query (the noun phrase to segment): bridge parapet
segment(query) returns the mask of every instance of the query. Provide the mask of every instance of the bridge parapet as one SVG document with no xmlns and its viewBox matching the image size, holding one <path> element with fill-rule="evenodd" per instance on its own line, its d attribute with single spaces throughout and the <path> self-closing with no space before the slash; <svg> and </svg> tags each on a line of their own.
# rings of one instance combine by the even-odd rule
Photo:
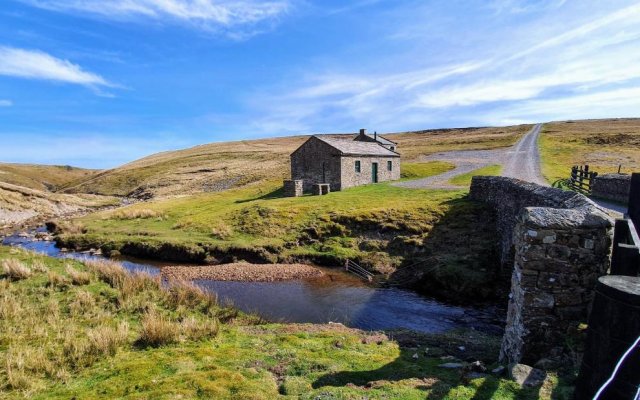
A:
<svg viewBox="0 0 640 400">
<path fill-rule="evenodd" d="M 511 289 L 506 326 L 501 349 L 501 359 L 511 364 L 521 362 L 533 363 L 554 353 L 560 352 L 568 333 L 580 323 L 587 321 L 588 311 L 598 277 L 604 275 L 608 269 L 613 221 L 604 211 L 583 195 L 503 177 L 473 177 L 470 198 L 490 204 L 496 209 L 498 229 L 501 238 L 501 260 L 504 267 L 513 266 L 511 277 Z"/>
</svg>

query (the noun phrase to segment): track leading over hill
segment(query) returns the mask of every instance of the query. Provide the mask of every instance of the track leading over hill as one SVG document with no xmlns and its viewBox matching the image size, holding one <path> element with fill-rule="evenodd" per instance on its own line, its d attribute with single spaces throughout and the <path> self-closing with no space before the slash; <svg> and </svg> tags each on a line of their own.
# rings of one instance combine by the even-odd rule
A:
<svg viewBox="0 0 640 400">
<path fill-rule="evenodd" d="M 488 150 L 454 151 L 435 154 L 423 157 L 420 161 L 443 161 L 455 164 L 456 168 L 443 174 L 422 179 L 397 183 L 397 186 L 412 188 L 453 189 L 459 189 L 459 187 L 451 184 L 449 180 L 456 176 L 468 173 L 477 169 L 496 164 L 503 166 L 502 175 L 536 183 L 542 185 L 549 186 L 540 171 L 540 158 L 537 144 L 542 124 L 537 124 L 513 146 L 508 148 Z"/>
</svg>

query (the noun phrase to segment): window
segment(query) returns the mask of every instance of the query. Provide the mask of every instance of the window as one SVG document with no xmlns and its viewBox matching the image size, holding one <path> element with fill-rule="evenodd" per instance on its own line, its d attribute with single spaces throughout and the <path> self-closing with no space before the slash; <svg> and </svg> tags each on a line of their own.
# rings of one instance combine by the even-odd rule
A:
<svg viewBox="0 0 640 400">
<path fill-rule="evenodd" d="M 356 173 L 360 173 L 361 171 L 361 163 L 358 159 L 358 161 L 355 161 L 355 171 Z"/>
<path fill-rule="evenodd" d="M 388 171 L 392 171 L 393 169 L 393 165 L 392 161 L 387 161 L 387 167 Z"/>
</svg>

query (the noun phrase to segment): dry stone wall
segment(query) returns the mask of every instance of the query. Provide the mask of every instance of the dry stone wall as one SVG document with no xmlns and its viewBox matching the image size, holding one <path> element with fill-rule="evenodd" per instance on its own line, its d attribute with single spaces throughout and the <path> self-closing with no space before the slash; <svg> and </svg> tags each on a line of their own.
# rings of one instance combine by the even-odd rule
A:
<svg viewBox="0 0 640 400">
<path fill-rule="evenodd" d="M 600 198 L 607 199 L 623 203 L 628 203 L 631 184 L 631 175 L 623 174 L 606 174 L 604 175 L 599 175 L 594 178 L 592 186 L 592 195 Z"/>
<path fill-rule="evenodd" d="M 495 208 L 501 243 L 501 256 L 503 265 L 513 265 L 507 321 L 501 349 L 501 359 L 509 363 L 526 362 L 530 364 L 561 350 L 569 331 L 585 321 L 598 277 L 605 274 L 608 268 L 613 223 L 605 212 L 583 195 L 503 177 L 473 177 L 470 195 L 472 199 L 488 203 Z"/>
</svg>

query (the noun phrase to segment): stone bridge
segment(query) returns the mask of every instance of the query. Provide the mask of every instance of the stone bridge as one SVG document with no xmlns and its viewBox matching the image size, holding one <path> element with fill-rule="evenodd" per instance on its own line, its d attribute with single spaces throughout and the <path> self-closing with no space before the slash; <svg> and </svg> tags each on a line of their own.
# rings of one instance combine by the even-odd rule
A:
<svg viewBox="0 0 640 400">
<path fill-rule="evenodd" d="M 511 272 L 511 288 L 505 332 L 502 343 L 500 359 L 510 364 L 522 362 L 533 363 L 549 355 L 561 352 L 567 336 L 579 323 L 587 320 L 588 310 L 598 277 L 605 274 L 609 267 L 613 222 L 606 212 L 583 195 L 509 178 L 476 176 L 472 181 L 470 195 L 472 199 L 487 203 L 495 209 L 497 228 L 500 238 L 500 255 L 503 268 Z"/>
</svg>

